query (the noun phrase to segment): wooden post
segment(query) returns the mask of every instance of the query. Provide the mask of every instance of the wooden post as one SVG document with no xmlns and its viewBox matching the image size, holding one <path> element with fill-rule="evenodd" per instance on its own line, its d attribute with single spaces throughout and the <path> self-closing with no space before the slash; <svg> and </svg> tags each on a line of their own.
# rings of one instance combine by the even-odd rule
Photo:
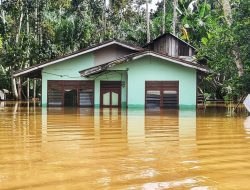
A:
<svg viewBox="0 0 250 190">
<path fill-rule="evenodd" d="M 33 91 L 33 98 L 35 102 L 36 96 L 36 79 L 34 78 Z"/>
<path fill-rule="evenodd" d="M 27 101 L 29 101 L 30 97 L 30 80 L 31 79 L 27 78 Z"/>
<path fill-rule="evenodd" d="M 18 80 L 18 100 L 21 100 L 22 98 L 22 93 L 21 95 L 22 90 L 22 86 L 21 77 L 19 77 Z"/>
</svg>

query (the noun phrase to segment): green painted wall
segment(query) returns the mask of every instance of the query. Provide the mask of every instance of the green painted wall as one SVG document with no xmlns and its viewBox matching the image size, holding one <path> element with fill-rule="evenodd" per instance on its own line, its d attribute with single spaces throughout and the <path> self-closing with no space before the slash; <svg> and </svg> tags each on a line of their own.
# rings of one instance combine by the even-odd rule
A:
<svg viewBox="0 0 250 190">
<path fill-rule="evenodd" d="M 80 76 L 79 71 L 82 70 L 89 68 L 94 66 L 94 55 L 91 53 L 87 53 L 89 54 L 84 55 L 74 58 L 49 66 L 45 67 L 42 72 L 42 105 L 45 106 L 47 105 L 47 81 L 50 80 L 95 80 L 95 106 L 99 108 L 100 100 L 100 81 L 103 80 L 120 80 L 125 81 L 126 79 L 126 73 L 124 72 L 113 72 L 106 74 L 101 75 L 97 77 L 96 75 L 94 78 L 84 78 Z M 122 88 L 122 106 L 126 105 L 126 88 Z"/>
<path fill-rule="evenodd" d="M 100 81 L 107 81 L 105 80 L 114 81 L 123 81 L 126 85 L 126 72 L 124 71 L 118 71 L 120 72 L 115 72 L 105 73 L 101 75 L 96 78 L 95 79 L 95 92 L 99 92 L 97 93 L 95 93 L 95 107 L 99 107 L 100 101 Z M 122 87 L 121 90 L 121 99 L 122 107 L 126 107 L 126 87 Z"/>
<path fill-rule="evenodd" d="M 126 94 L 126 90 L 128 87 L 128 107 L 143 107 L 145 103 L 145 81 L 151 81 L 163 80 L 170 81 L 179 80 L 179 98 L 180 106 L 196 106 L 196 70 L 182 66 L 156 58 L 146 57 L 118 65 L 109 70 L 119 70 L 119 72 L 114 71 L 90 78 L 84 78 L 80 76 L 79 71 L 94 66 L 94 55 L 90 53 L 59 63 L 45 67 L 42 72 L 42 105 L 47 106 L 47 80 L 95 80 L 95 106 L 99 108 L 100 100 L 100 81 L 103 80 L 111 80 L 109 81 L 121 80 L 125 82 L 125 87 L 122 87 L 122 105 L 126 106 L 127 99 Z"/>
<path fill-rule="evenodd" d="M 47 105 L 47 81 L 50 80 L 86 80 L 80 76 L 79 71 L 93 66 L 94 64 L 94 60 L 93 55 L 94 54 L 90 53 L 85 55 L 84 55 L 73 58 L 62 62 L 45 67 L 42 71 L 42 105 L 45 106 Z"/>
<path fill-rule="evenodd" d="M 186 106 L 194 107 L 196 104 L 196 69 L 189 68 L 156 58 L 148 56 L 146 57 L 132 61 L 113 67 L 112 70 L 128 70 L 128 107 L 141 107 L 145 105 L 145 81 L 159 81 L 163 80 L 170 81 L 179 81 L 179 102 L 181 107 L 188 107 Z"/>
</svg>

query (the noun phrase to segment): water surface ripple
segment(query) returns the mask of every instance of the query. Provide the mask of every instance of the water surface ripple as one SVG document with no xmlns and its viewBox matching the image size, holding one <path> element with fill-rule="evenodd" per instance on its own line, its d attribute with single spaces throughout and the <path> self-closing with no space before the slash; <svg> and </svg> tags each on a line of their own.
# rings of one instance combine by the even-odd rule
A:
<svg viewBox="0 0 250 190">
<path fill-rule="evenodd" d="M 157 189 L 249 189 L 250 171 L 250 119 L 246 115 L 238 116 L 229 116 L 227 109 L 208 108 L 204 110 L 154 110 L 134 109 L 123 110 L 113 109 L 63 108 L 43 108 L 32 105 L 9 103 L 2 102 L 0 108 L 0 190 L 27 189 L 123 189 L 127 190 L 138 189 L 148 190 Z"/>
</svg>

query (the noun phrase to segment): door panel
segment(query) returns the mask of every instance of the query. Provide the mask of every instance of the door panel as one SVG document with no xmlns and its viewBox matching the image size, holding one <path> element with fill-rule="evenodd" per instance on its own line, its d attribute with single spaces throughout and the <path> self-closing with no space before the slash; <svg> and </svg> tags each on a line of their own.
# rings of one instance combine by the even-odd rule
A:
<svg viewBox="0 0 250 190">
<path fill-rule="evenodd" d="M 103 95 L 103 105 L 106 106 L 110 106 L 110 94 L 112 93 L 109 92 L 105 92 L 107 93 L 103 93 L 102 97 Z"/>
<path fill-rule="evenodd" d="M 111 103 L 112 101 L 112 106 L 118 106 L 119 102 L 119 93 L 115 92 L 112 92 Z"/>
<path fill-rule="evenodd" d="M 121 81 L 101 81 L 101 88 L 100 99 L 101 107 L 120 107 L 121 105 Z"/>
</svg>

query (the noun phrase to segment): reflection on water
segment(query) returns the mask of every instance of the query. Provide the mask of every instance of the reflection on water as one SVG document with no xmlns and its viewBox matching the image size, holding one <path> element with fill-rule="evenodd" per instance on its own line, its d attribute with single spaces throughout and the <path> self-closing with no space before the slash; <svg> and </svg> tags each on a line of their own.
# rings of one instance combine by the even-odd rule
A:
<svg viewBox="0 0 250 190">
<path fill-rule="evenodd" d="M 245 121 L 244 124 L 244 128 L 246 132 L 246 133 L 250 135 L 250 116 L 248 116 Z"/>
<path fill-rule="evenodd" d="M 130 109 L 126 110 L 112 109 L 65 108 L 41 108 L 35 104 L 0 102 L 0 189 L 141 189 L 243 189 L 247 187 L 250 176 L 250 119 L 245 116 L 237 116 L 229 117 L 228 110 L 224 108 L 209 108 L 204 110 L 158 110 Z"/>
</svg>

